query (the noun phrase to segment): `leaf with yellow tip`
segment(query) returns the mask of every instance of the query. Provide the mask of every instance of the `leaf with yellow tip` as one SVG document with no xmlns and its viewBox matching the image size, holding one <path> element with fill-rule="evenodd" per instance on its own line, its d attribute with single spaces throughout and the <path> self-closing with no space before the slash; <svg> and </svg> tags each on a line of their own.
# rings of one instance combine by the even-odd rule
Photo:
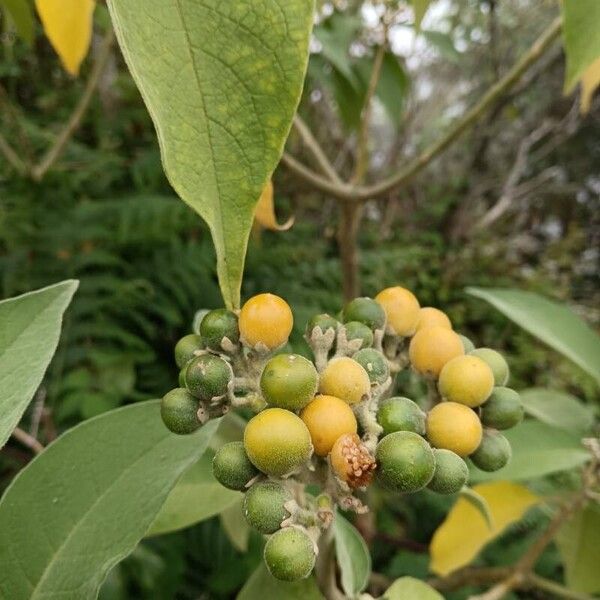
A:
<svg viewBox="0 0 600 600">
<path fill-rule="evenodd" d="M 78 75 L 80 66 L 88 51 L 91 41 L 93 12 L 95 7 L 95 0 L 36 0 L 35 4 L 45 32 L 54 49 L 59 56 L 64 67 L 73 76 Z"/>
<path fill-rule="evenodd" d="M 450 511 L 445 520 L 435 532 L 430 547 L 431 562 L 430 569 L 437 574 L 444 576 L 453 571 L 470 563 L 485 545 L 504 531 L 507 526 L 521 519 L 529 508 L 540 502 L 539 498 L 522 485 L 505 481 L 498 481 L 474 486 L 473 490 L 485 500 L 492 518 L 492 527 L 489 526 L 481 512 L 472 503 L 461 497 Z"/>
<path fill-rule="evenodd" d="M 254 218 L 256 224 L 265 229 L 276 231 L 286 231 L 294 224 L 294 216 L 290 217 L 287 221 L 282 224 L 278 223 L 275 213 L 274 200 L 274 190 L 272 182 L 269 179 L 262 192 L 256 207 Z"/>
<path fill-rule="evenodd" d="M 581 78 L 581 85 L 580 112 L 586 115 L 590 108 L 593 95 L 600 84 L 600 56 L 585 70 Z"/>
</svg>

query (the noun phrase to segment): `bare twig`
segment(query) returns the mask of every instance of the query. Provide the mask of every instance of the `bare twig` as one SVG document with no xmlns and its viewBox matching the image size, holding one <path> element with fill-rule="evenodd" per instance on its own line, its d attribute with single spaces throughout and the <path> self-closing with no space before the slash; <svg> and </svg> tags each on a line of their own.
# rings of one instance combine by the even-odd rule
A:
<svg viewBox="0 0 600 600">
<path fill-rule="evenodd" d="M 25 175 L 28 169 L 25 163 L 18 155 L 9 144 L 4 137 L 0 133 L 0 153 L 4 156 L 7 161 L 12 167 L 20 175 Z"/>
<path fill-rule="evenodd" d="M 31 176 L 33 180 L 40 181 L 62 153 L 68 142 L 80 125 L 83 117 L 89 106 L 104 69 L 109 59 L 112 46 L 114 42 L 114 32 L 111 28 L 106 34 L 102 42 L 99 52 L 97 60 L 93 67 L 82 95 L 74 109 L 71 115 L 53 144 L 48 150 L 39 163 L 31 169 Z"/>
<path fill-rule="evenodd" d="M 44 449 L 44 447 L 37 439 L 18 427 L 13 430 L 11 435 L 17 440 L 30 449 L 36 454 L 40 454 Z"/>
</svg>

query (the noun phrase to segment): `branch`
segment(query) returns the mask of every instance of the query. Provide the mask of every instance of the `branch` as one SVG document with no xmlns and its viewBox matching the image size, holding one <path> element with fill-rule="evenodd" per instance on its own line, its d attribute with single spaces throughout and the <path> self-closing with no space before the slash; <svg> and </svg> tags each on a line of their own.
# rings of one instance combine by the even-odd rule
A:
<svg viewBox="0 0 600 600">
<path fill-rule="evenodd" d="M 27 167 L 23 160 L 22 160 L 8 143 L 4 137 L 0 133 L 0 153 L 4 156 L 7 161 L 15 170 L 20 175 L 25 175 L 27 172 Z"/>
<path fill-rule="evenodd" d="M 557 17 L 525 54 L 509 71 L 505 76 L 488 90 L 476 105 L 451 127 L 447 133 L 396 174 L 376 184 L 368 186 L 355 186 L 345 183 L 337 184 L 322 177 L 289 155 L 284 154 L 283 161 L 292 171 L 318 189 L 342 201 L 361 202 L 384 195 L 395 188 L 405 184 L 455 141 L 459 136 L 479 119 L 482 115 L 519 81 L 521 77 L 544 53 L 560 34 L 562 23 L 561 17 Z"/>
<path fill-rule="evenodd" d="M 27 447 L 31 449 L 35 454 L 40 454 L 44 449 L 44 447 L 37 439 L 18 427 L 13 430 L 11 435 L 17 440 Z"/>
<path fill-rule="evenodd" d="M 39 182 L 60 156 L 68 142 L 80 125 L 82 119 L 88 108 L 93 96 L 95 90 L 110 56 L 110 52 L 114 41 L 114 32 L 111 28 L 106 34 L 101 45 L 97 60 L 93 67 L 82 95 L 68 120 L 52 146 L 48 150 L 39 163 L 31 169 L 31 176 L 33 180 Z"/>
</svg>

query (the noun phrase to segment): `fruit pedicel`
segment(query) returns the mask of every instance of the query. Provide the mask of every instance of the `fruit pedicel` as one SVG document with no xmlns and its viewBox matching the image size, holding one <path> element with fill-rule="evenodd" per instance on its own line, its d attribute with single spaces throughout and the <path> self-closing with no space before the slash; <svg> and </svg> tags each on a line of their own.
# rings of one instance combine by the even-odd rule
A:
<svg viewBox="0 0 600 600">
<path fill-rule="evenodd" d="M 380 292 L 374 299 L 363 297 L 350 301 L 337 318 L 324 313 L 313 316 L 306 327 L 305 338 L 312 350 L 312 360 L 284 350 L 293 327 L 293 313 L 285 300 L 268 292 L 251 297 L 238 312 L 215 309 L 204 315 L 197 332 L 183 337 L 175 346 L 175 362 L 180 370 L 179 387 L 164 395 L 160 413 L 167 428 L 179 435 L 191 434 L 212 418 L 226 414 L 231 408 L 246 407 L 256 413 L 245 425 L 243 440 L 224 444 L 213 459 L 213 475 L 224 487 L 244 493 L 243 513 L 250 526 L 268 537 L 263 554 L 272 576 L 289 582 L 309 576 L 315 564 L 319 536 L 331 525 L 336 507 L 360 513 L 368 510 L 358 495 L 374 482 L 390 492 L 408 494 L 427 488 L 439 494 L 456 494 L 469 483 L 468 461 L 482 471 L 495 471 L 507 464 L 511 455 L 510 443 L 500 432 L 518 424 L 524 416 L 519 394 L 508 387 L 509 369 L 504 356 L 490 348 L 476 348 L 469 338 L 455 332 L 448 316 L 435 307 L 422 307 L 412 292 L 396 285 Z M 395 389 L 395 374 L 407 367 L 426 382 L 429 392 L 425 398 L 406 398 Z"/>
</svg>

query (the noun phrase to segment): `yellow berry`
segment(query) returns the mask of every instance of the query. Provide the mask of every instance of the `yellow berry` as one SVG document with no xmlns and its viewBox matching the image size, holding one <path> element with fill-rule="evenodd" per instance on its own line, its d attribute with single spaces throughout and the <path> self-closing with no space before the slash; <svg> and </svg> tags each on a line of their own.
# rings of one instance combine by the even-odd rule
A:
<svg viewBox="0 0 600 600">
<path fill-rule="evenodd" d="M 416 297 L 408 290 L 399 286 L 383 289 L 374 299 L 383 307 L 387 317 L 386 326 L 387 333 L 403 337 L 410 336 L 415 332 L 418 323 L 420 306 Z"/>
<path fill-rule="evenodd" d="M 426 427 L 428 440 L 433 447 L 450 450 L 461 457 L 465 457 L 477 450 L 482 438 L 482 425 L 475 412 L 467 406 L 453 402 L 442 402 L 431 409 L 428 413 Z"/>
<path fill-rule="evenodd" d="M 427 327 L 418 331 L 411 340 L 409 347 L 409 358 L 414 369 L 420 374 L 430 378 L 437 378 L 446 363 L 456 357 L 464 354 L 464 348 L 460 337 L 453 331 L 444 327 Z"/>
<path fill-rule="evenodd" d="M 275 476 L 282 476 L 288 474 L 306 462 L 312 454 L 312 446 L 310 434 L 304 422 L 296 415 L 290 411 L 279 408 L 269 408 L 259 413 L 250 420 L 246 426 L 244 433 L 244 446 L 249 459 L 262 472 Z"/>
<path fill-rule="evenodd" d="M 419 319 L 417 327 L 417 331 L 426 327 L 430 327 L 437 326 L 452 329 L 452 325 L 450 320 L 444 312 L 434 307 L 422 307 L 419 312 Z"/>
<path fill-rule="evenodd" d="M 493 390 L 494 384 L 494 376 L 490 367 L 482 360 L 474 356 L 465 355 L 456 357 L 445 364 L 439 376 L 438 389 L 443 398 L 447 400 L 460 403 L 473 408 L 481 405 L 488 399 Z"/>
<path fill-rule="evenodd" d="M 365 487 L 371 482 L 376 466 L 375 459 L 360 439 L 356 433 L 348 433 L 339 437 L 335 442 L 331 450 L 330 456 L 331 466 L 338 477 L 352 488 Z"/>
<path fill-rule="evenodd" d="M 323 394 L 337 397 L 343 400 L 349 404 L 354 404 L 361 401 L 369 395 L 371 384 L 368 374 L 364 368 L 356 361 L 348 357 L 340 357 L 331 360 L 321 374 L 319 385 L 319 391 Z"/>
<path fill-rule="evenodd" d="M 326 395 L 318 395 L 302 410 L 300 417 L 307 427 L 310 433 L 315 453 L 320 456 L 326 456 L 331 450 L 337 439 L 343 434 L 356 433 L 357 429 L 357 422 L 353 412 L 349 405 L 337 397 Z"/>
<path fill-rule="evenodd" d="M 291 332 L 293 324 L 293 315 L 287 302 L 278 296 L 267 293 L 263 293 L 250 298 L 241 309 L 239 317 L 239 328 L 242 341 L 248 346 L 253 348 L 258 345 L 262 345 L 270 350 L 277 348 L 286 343 Z"/>
</svg>

